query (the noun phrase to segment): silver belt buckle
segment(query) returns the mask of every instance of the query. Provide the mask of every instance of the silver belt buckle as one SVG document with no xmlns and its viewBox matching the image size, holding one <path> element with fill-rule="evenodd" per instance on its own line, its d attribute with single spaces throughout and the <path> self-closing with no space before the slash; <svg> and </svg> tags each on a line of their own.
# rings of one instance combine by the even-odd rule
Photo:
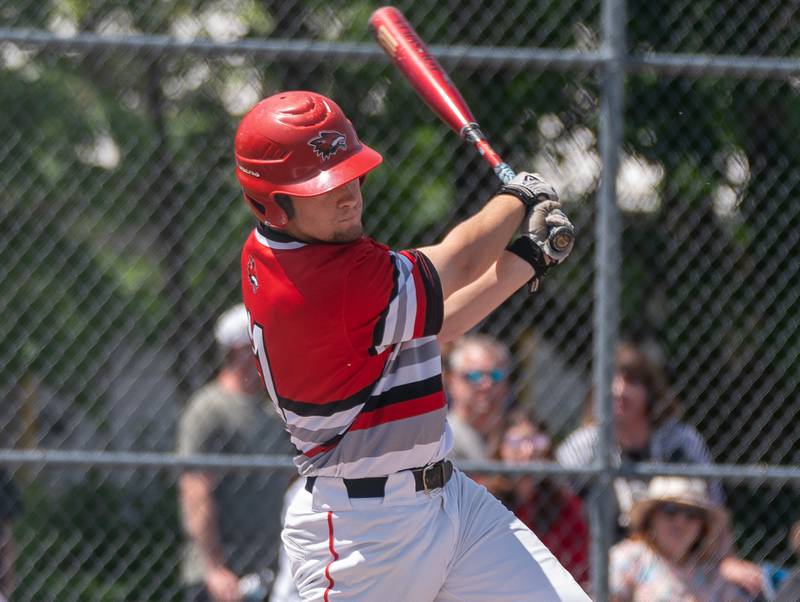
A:
<svg viewBox="0 0 800 602">
<path fill-rule="evenodd" d="M 427 478 L 428 470 L 436 467 L 436 463 L 432 463 L 425 466 L 422 471 L 422 477 L 424 492 L 430 496 L 430 490 L 433 487 L 429 487 Z"/>
</svg>

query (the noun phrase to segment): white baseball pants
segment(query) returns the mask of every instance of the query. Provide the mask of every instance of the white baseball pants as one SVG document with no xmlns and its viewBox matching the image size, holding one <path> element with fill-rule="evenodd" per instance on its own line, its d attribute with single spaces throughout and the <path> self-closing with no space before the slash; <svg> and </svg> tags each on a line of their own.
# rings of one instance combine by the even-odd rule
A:
<svg viewBox="0 0 800 602">
<path fill-rule="evenodd" d="M 417 493 L 411 472 L 405 471 L 389 476 L 383 498 L 349 499 L 342 479 L 317 477 L 311 494 L 301 487 L 288 509 L 282 537 L 300 595 L 303 601 L 424 602 L 466 601 L 485 602 L 587 602 L 588 596 L 535 535 L 484 488 L 455 469 L 453 475 L 443 489 Z"/>
</svg>

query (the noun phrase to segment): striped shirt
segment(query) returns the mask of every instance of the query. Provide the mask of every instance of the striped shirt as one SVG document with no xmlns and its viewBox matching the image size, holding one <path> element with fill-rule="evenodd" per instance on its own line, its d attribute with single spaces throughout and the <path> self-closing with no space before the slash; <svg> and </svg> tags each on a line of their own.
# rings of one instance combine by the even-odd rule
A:
<svg viewBox="0 0 800 602">
<path fill-rule="evenodd" d="M 443 321 L 443 300 L 439 278 L 431 262 L 419 251 L 393 251 L 367 237 L 345 244 L 308 244 L 261 225 L 249 236 L 242 253 L 243 296 L 250 316 L 253 348 L 267 393 L 284 421 L 292 442 L 299 452 L 294 461 L 302 475 L 356 478 L 387 475 L 400 470 L 421 466 L 443 458 L 453 443 L 445 421 L 446 404 L 442 385 L 440 352 L 436 336 Z"/>
<path fill-rule="evenodd" d="M 649 449 L 644 450 L 645 457 L 639 460 L 666 463 L 697 464 L 709 464 L 713 462 L 711 454 L 701 435 L 692 427 L 684 423 L 671 419 L 658 426 L 651 434 Z M 598 438 L 598 429 L 596 425 L 589 425 L 578 429 L 568 436 L 556 451 L 556 461 L 563 466 L 572 467 L 587 466 L 594 461 Z M 615 482 L 614 486 L 622 520 L 634 502 L 646 493 L 648 483 L 644 480 L 618 478 Z M 713 502 L 724 504 L 724 495 L 721 483 L 717 480 L 710 480 L 709 485 L 709 494 Z M 612 462 L 618 467 L 633 460 L 624 457 L 619 448 L 614 448 L 612 452 Z"/>
</svg>

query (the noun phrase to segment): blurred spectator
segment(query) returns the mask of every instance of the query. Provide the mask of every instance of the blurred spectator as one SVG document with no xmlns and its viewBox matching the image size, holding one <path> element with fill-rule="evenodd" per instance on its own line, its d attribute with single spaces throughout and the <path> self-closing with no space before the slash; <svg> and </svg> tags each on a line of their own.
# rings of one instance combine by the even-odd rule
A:
<svg viewBox="0 0 800 602">
<path fill-rule="evenodd" d="M 702 436 L 691 426 L 678 420 L 678 403 L 669 395 L 666 380 L 659 364 L 649 358 L 643 349 L 630 343 L 622 343 L 617 347 L 615 370 L 612 382 L 612 394 L 615 446 L 612 457 L 617 466 L 646 461 L 694 464 L 712 464 L 712 456 Z M 568 436 L 556 451 L 556 460 L 564 466 L 577 467 L 590 465 L 594 460 L 599 432 L 593 420 L 592 395 L 587 400 L 583 426 Z M 755 596 L 763 588 L 763 576 L 759 566 L 733 556 L 733 536 L 727 532 L 727 548 L 722 565 L 722 570 L 728 578 L 739 583 Z M 647 493 L 648 481 L 640 478 L 620 478 L 614 480 L 614 487 L 619 523 L 618 539 L 625 535 L 626 523 L 632 506 Z M 724 494 L 720 483 L 713 479 L 709 484 L 710 499 L 720 505 L 724 505 Z"/>
<path fill-rule="evenodd" d="M 800 600 L 800 568 L 798 568 L 782 583 L 774 602 L 796 602 Z M 796 521 L 790 533 L 790 544 L 799 561 L 800 559 L 800 521 Z"/>
<path fill-rule="evenodd" d="M 456 341 L 448 357 L 448 368 L 445 375 L 445 384 L 450 404 L 448 420 L 454 436 L 454 445 L 449 457 L 473 460 L 486 460 L 491 454 L 490 450 L 496 448 L 502 433 L 503 414 L 508 405 L 509 388 L 510 352 L 506 346 L 489 335 L 478 334 L 465 336 Z"/>
<path fill-rule="evenodd" d="M 629 514 L 631 536 L 610 549 L 610 590 L 612 602 L 644 601 L 651 602 L 733 602 L 751 600 L 751 596 L 742 588 L 724 577 L 719 564 L 720 546 L 725 544 L 725 532 L 728 522 L 727 512 L 708 498 L 706 483 L 700 480 L 677 477 L 656 477 L 651 482 L 645 496 L 634 503 Z"/>
<path fill-rule="evenodd" d="M 566 487 L 550 477 L 536 478 L 527 475 L 518 477 L 497 476 L 486 481 L 486 486 L 521 520 L 536 534 L 561 563 L 584 588 L 588 585 L 589 529 L 580 498 Z M 510 413 L 506 421 L 506 426 L 496 457 L 506 463 L 515 464 L 552 461 L 551 440 L 526 412 L 517 409 Z"/>
<path fill-rule="evenodd" d="M 180 476 L 179 488 L 184 527 L 188 537 L 182 571 L 187 601 L 240 600 L 240 579 L 247 577 L 243 583 L 253 582 L 254 575 L 267 574 L 273 569 L 279 545 L 280 510 L 289 475 L 283 471 L 278 474 L 222 472 L 189 469 Z M 217 321 L 214 334 L 222 355 L 222 366 L 216 378 L 192 395 L 180 419 L 177 446 L 179 455 L 202 453 L 257 454 L 290 454 L 291 446 L 282 424 L 263 394 L 248 335 L 249 321 L 244 305 L 239 304 L 224 312 Z"/>
<path fill-rule="evenodd" d="M 12 528 L 12 520 L 20 513 L 20 505 L 17 491 L 12 481 L 5 471 L 0 470 L 0 601 L 11 599 L 15 585 L 15 574 L 14 570 L 15 560 L 15 549 Z"/>
<path fill-rule="evenodd" d="M 616 446 L 612 453 L 615 463 L 622 466 L 636 462 L 712 463 L 712 458 L 709 449 L 700 434 L 691 426 L 679 421 L 676 401 L 669 396 L 665 378 L 659 365 L 650 359 L 642 349 L 629 343 L 622 343 L 617 347 L 615 371 L 612 382 L 613 421 Z M 586 466 L 594 461 L 599 431 L 595 425 L 591 394 L 587 399 L 583 426 L 568 436 L 556 451 L 556 459 L 562 465 L 571 467 Z M 647 480 L 619 477 L 613 484 L 619 508 L 618 516 L 623 527 L 632 504 L 647 491 Z M 717 503 L 724 504 L 724 496 L 720 483 L 715 481 L 710 484 L 710 497 Z"/>
</svg>

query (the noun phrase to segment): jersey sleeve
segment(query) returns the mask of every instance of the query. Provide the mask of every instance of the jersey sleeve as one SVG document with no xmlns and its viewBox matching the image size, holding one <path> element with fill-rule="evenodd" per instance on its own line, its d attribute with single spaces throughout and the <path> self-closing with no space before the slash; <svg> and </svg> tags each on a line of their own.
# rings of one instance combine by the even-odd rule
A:
<svg viewBox="0 0 800 602">
<path fill-rule="evenodd" d="M 444 312 L 443 296 L 439 277 L 434 266 L 424 254 L 416 250 L 395 252 L 375 243 L 363 252 L 349 273 L 345 289 L 345 322 L 354 348 L 361 350 L 366 349 L 372 354 L 379 354 L 389 346 L 414 339 L 435 335 L 441 330 Z"/>
</svg>

